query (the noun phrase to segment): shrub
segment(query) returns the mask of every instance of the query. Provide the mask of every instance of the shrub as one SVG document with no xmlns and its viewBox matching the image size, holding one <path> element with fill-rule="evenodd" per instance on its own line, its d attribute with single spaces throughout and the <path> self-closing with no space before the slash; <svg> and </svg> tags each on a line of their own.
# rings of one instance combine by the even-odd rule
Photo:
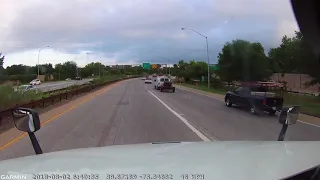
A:
<svg viewBox="0 0 320 180">
<path fill-rule="evenodd" d="M 13 87 L 14 86 L 6 85 L 1 85 L 0 88 L 0 109 L 4 109 L 12 107 L 16 105 L 16 104 L 20 104 L 28 102 L 32 100 L 42 99 L 42 93 L 36 93 L 36 91 L 25 91 L 27 92 L 15 91 Z"/>
</svg>

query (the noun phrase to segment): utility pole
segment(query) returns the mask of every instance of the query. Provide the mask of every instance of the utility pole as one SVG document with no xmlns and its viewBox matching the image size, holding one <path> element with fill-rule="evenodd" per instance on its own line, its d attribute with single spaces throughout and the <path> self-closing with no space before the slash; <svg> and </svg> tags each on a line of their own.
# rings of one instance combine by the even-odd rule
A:
<svg viewBox="0 0 320 180">
<path fill-rule="evenodd" d="M 48 48 L 50 46 L 46 46 L 42 47 L 40 50 L 39 48 L 38 55 L 38 64 L 37 62 L 38 69 L 37 67 L 38 73 L 38 77 L 36 78 L 39 78 L 40 67 L 39 66 L 40 57 L 40 53 L 44 48 Z"/>
<path fill-rule="evenodd" d="M 208 79 L 208 88 L 210 88 L 210 69 L 209 64 L 210 66 L 209 54 L 208 45 L 208 41 L 207 36 L 204 35 L 192 29 L 186 28 L 181 28 L 181 30 L 190 30 L 205 38 L 206 42 L 207 56 L 208 70 L 207 68 L 208 72 L 208 75 L 207 73 Z"/>
</svg>

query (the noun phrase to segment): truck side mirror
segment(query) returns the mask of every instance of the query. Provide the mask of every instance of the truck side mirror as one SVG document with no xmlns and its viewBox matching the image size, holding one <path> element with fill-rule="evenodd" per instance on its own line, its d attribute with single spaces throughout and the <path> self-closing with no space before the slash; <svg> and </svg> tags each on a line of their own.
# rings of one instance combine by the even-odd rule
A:
<svg viewBox="0 0 320 180">
<path fill-rule="evenodd" d="M 292 106 L 288 107 L 284 107 L 281 111 L 279 118 L 279 123 L 282 124 L 290 125 L 295 124 L 298 118 L 298 116 L 300 112 L 300 106 Z"/>
<path fill-rule="evenodd" d="M 290 125 L 295 124 L 298 118 L 298 116 L 300 112 L 300 106 L 292 106 L 288 107 L 284 107 L 281 111 L 279 118 L 279 123 L 283 125 L 279 135 L 278 137 L 278 141 L 283 141 L 287 130 L 288 125 Z"/>
<path fill-rule="evenodd" d="M 36 137 L 34 133 L 40 129 L 40 121 L 38 113 L 35 110 L 27 108 L 17 108 L 13 110 L 13 120 L 15 125 L 18 130 L 22 131 L 27 132 L 31 141 L 33 147 L 36 154 L 42 154 L 42 150 Z"/>
<path fill-rule="evenodd" d="M 18 130 L 26 132 L 35 132 L 39 130 L 40 128 L 40 122 L 38 113 L 35 110 L 26 108 L 18 108 L 13 110 L 13 120 L 15 125 Z"/>
</svg>

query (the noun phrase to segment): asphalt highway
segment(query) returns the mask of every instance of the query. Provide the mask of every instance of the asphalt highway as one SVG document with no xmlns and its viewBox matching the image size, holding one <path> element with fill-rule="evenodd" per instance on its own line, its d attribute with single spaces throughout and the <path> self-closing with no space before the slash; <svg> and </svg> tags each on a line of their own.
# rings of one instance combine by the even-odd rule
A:
<svg viewBox="0 0 320 180">
<path fill-rule="evenodd" d="M 90 81 L 90 79 L 83 79 L 81 80 L 72 80 L 66 81 L 50 82 L 46 82 L 39 85 L 34 85 L 35 89 L 41 90 L 43 92 L 52 91 L 54 90 L 66 88 L 66 87 L 74 85 L 81 85 L 86 83 Z"/>
<path fill-rule="evenodd" d="M 42 148 L 43 152 L 51 152 L 70 149 L 92 147 L 108 146 L 112 145 L 146 143 L 159 142 L 191 141 L 238 140 L 264 140 L 273 141 L 277 139 L 281 126 L 277 121 L 277 116 L 264 115 L 260 116 L 252 115 L 247 111 L 237 108 L 228 108 L 219 100 L 180 89 L 176 89 L 176 93 L 166 92 L 162 92 L 155 90 L 151 84 L 145 84 L 141 79 L 132 79 L 118 83 L 87 101 L 75 106 L 61 115 L 54 118 L 51 122 L 44 125 L 36 134 Z M 286 138 L 288 141 L 320 140 L 320 128 L 315 126 L 304 124 L 298 123 L 289 127 Z M 8 159 L 18 157 L 26 156 L 34 154 L 29 138 L 25 136 L 0 151 L 0 159 Z"/>
</svg>

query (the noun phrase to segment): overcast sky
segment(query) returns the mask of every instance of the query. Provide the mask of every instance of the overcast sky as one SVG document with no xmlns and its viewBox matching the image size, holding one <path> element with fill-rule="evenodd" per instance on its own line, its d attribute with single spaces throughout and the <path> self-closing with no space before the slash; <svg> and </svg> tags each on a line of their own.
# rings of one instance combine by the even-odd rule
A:
<svg viewBox="0 0 320 180">
<path fill-rule="evenodd" d="M 54 64 L 71 60 L 76 62 L 81 66 L 93 61 L 99 61 L 99 56 L 104 64 L 139 64 L 143 62 L 160 63 L 168 62 L 161 57 L 170 59 L 172 64 L 180 60 L 206 60 L 206 49 L 205 39 L 192 31 L 182 31 L 181 27 L 191 28 L 208 37 L 210 58 L 211 63 L 216 63 L 218 53 L 225 42 L 240 38 L 246 40 L 262 42 L 266 50 L 279 44 L 283 35 L 293 36 L 294 31 L 298 29 L 290 4 L 289 0 L 1 0 L 0 23 L 0 50 L 6 57 L 4 65 L 20 64 L 33 65 L 37 63 L 39 49 L 45 46 L 51 46 L 42 50 L 40 54 L 40 63 L 50 63 Z"/>
</svg>

